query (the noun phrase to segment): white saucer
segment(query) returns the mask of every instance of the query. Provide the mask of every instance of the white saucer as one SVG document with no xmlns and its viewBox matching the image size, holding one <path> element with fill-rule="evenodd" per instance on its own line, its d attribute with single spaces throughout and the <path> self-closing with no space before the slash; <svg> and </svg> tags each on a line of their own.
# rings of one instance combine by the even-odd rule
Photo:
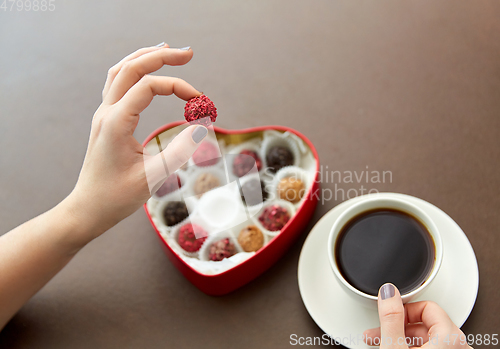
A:
<svg viewBox="0 0 500 349">
<path fill-rule="evenodd" d="M 371 348 L 362 341 L 351 340 L 363 334 L 366 329 L 379 327 L 378 312 L 363 306 L 344 292 L 330 268 L 327 252 L 327 244 L 329 232 L 336 218 L 347 208 L 354 203 L 367 197 L 363 196 L 346 201 L 340 204 L 327 213 L 312 229 L 305 242 L 301 252 L 298 268 L 298 279 L 301 296 L 308 312 L 319 327 L 332 338 L 345 339 L 343 345 L 349 348 Z M 435 279 L 416 301 L 423 300 L 431 300 L 436 302 L 445 310 L 456 325 L 461 327 L 468 317 L 475 303 L 479 284 L 479 273 L 475 254 L 466 236 L 459 226 L 445 213 L 434 205 L 420 199 L 407 195 L 391 193 L 380 193 L 375 195 L 405 199 L 423 209 L 435 222 L 441 234 L 444 250 L 442 265 Z"/>
</svg>

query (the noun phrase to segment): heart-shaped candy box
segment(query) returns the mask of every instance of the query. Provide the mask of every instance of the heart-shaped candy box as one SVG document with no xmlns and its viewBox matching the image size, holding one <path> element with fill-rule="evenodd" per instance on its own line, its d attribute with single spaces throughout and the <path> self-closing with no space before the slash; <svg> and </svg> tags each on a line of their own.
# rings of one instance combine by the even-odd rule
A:
<svg viewBox="0 0 500 349">
<path fill-rule="evenodd" d="M 160 195 L 161 189 L 143 206 L 168 257 L 187 279 L 208 295 L 224 295 L 246 284 L 264 272 L 280 258 L 297 238 L 311 218 L 318 200 L 319 185 L 318 180 L 319 162 L 317 153 L 313 145 L 304 135 L 290 128 L 281 126 L 265 126 L 241 130 L 230 130 L 214 127 L 204 141 L 218 147 L 220 152 L 215 161 L 196 162 L 196 152 L 186 166 L 178 170 L 174 182 L 178 187 Z M 184 122 L 174 122 L 157 129 L 144 141 L 143 145 L 152 155 L 160 143 L 164 146 L 188 124 Z M 234 213 L 234 218 L 225 211 L 219 216 L 217 210 L 224 205 L 216 201 L 211 205 L 208 198 L 228 193 L 233 185 L 238 192 L 238 204 L 225 205 Z M 179 237 L 185 226 L 203 226 L 203 239 L 196 240 L 196 252 L 190 244 L 187 252 Z M 257 156 L 254 166 L 254 172 L 244 176 L 236 173 L 238 157 L 246 151 L 250 151 Z M 187 217 L 172 225 L 165 213 L 173 201 L 181 202 L 189 212 Z M 241 236 L 249 227 L 257 231 L 263 237 L 257 250 L 249 250 Z M 290 163 L 273 167 L 271 153 L 274 148 L 287 148 Z M 217 242 L 224 240 L 232 249 L 227 258 L 215 261 L 213 249 Z M 245 183 L 257 179 L 263 186 L 260 204 L 251 204 L 251 198 L 260 188 L 254 186 L 248 193 L 245 189 Z M 207 176 L 202 184 L 207 184 L 206 178 L 220 178 L 218 188 L 199 191 L 201 176 Z M 266 214 L 274 215 L 276 207 L 287 217 L 277 226 L 269 223 Z M 299 197 L 287 194 L 297 194 L 296 186 L 298 182 L 301 189 Z M 275 159 L 283 159 L 283 154 L 275 155 Z M 220 223 L 230 216 L 228 223 Z"/>
</svg>

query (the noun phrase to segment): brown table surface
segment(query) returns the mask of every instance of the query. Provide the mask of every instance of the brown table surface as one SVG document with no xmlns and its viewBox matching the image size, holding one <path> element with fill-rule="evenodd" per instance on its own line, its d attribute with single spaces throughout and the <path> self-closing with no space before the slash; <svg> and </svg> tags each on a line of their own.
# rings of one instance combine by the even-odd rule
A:
<svg viewBox="0 0 500 349">
<path fill-rule="evenodd" d="M 304 133 L 317 147 L 322 165 L 338 171 L 393 171 L 393 183 L 371 185 L 377 190 L 411 194 L 435 204 L 453 217 L 466 233 L 476 253 L 480 270 L 480 288 L 476 306 L 463 328 L 466 333 L 498 333 L 500 326 L 499 276 L 500 146 L 500 3 L 496 1 L 449 0 L 387 1 L 181 1 L 55 1 L 55 12 L 0 11 L 0 148 L 0 232 L 5 232 L 55 205 L 69 193 L 76 181 L 85 152 L 91 118 L 98 105 L 107 69 L 134 49 L 166 41 L 173 47 L 193 46 L 194 58 L 186 67 L 164 67 L 159 73 L 182 77 L 211 97 L 219 108 L 218 126 L 233 129 L 270 124 L 287 125 Z M 317 220 L 344 199 L 339 197 L 319 205 L 301 237 L 278 263 L 252 283 L 224 297 L 209 297 L 190 284 L 166 258 L 142 209 L 90 244 L 13 318 L 0 334 L 1 348 L 257 348 L 288 348 L 291 333 L 306 337 L 323 335 L 303 306 L 297 283 L 297 264 L 303 241 Z M 183 102 L 174 98 L 158 97 L 143 115 L 135 136 L 142 141 L 151 131 L 168 122 L 182 118 Z M 359 184 L 339 183 L 342 189 L 358 188 Z M 330 182 L 322 187 L 335 189 Z"/>
</svg>

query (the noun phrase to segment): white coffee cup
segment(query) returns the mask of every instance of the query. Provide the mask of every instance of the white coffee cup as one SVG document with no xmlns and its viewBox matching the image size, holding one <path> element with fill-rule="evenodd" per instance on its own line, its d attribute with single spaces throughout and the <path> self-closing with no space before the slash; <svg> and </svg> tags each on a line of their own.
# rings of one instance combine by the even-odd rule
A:
<svg viewBox="0 0 500 349">
<path fill-rule="evenodd" d="M 348 208 L 337 218 L 332 227 L 329 236 L 327 248 L 330 264 L 338 282 L 347 293 L 366 306 L 373 307 L 377 307 L 377 297 L 361 291 L 352 286 L 342 275 L 337 264 L 335 245 L 339 234 L 344 226 L 353 218 L 364 212 L 376 209 L 391 209 L 403 212 L 413 217 L 423 224 L 430 234 L 434 242 L 435 252 L 435 259 L 434 264 L 428 276 L 422 284 L 408 293 L 402 295 L 402 299 L 404 303 L 408 302 L 414 299 L 424 291 L 434 279 L 438 272 L 442 263 L 443 251 L 442 241 L 438 230 L 435 224 L 432 220 L 424 211 L 413 204 L 403 199 L 382 197 L 376 194 L 368 195 Z"/>
</svg>

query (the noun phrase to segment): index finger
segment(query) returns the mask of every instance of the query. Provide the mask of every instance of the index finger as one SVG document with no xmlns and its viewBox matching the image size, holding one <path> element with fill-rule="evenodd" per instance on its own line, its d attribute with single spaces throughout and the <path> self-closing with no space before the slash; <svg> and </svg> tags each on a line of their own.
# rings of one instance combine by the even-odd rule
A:
<svg viewBox="0 0 500 349">
<path fill-rule="evenodd" d="M 139 115 L 151 102 L 156 95 L 162 95 L 164 96 L 174 94 L 178 97 L 186 101 L 194 97 L 201 95 L 201 93 L 188 83 L 182 79 L 170 77 L 146 75 L 141 81 L 133 86 L 116 105 L 121 106 L 127 115 Z"/>
<path fill-rule="evenodd" d="M 449 325 L 453 323 L 447 314 L 439 305 L 434 302 L 428 301 L 418 301 L 420 302 L 408 303 L 405 306 L 407 313 L 407 319 L 408 323 L 424 323 L 429 329 L 433 326 L 439 324 L 444 324 Z"/>
<path fill-rule="evenodd" d="M 162 48 L 169 47 L 168 44 L 162 43 L 155 46 L 141 48 L 134 52 L 130 54 L 124 58 L 108 70 L 108 75 L 102 93 L 102 98 L 105 98 L 110 87 L 113 81 L 118 73 L 125 62 L 129 61 L 147 53 L 162 49 Z"/>
<path fill-rule="evenodd" d="M 147 53 L 124 63 L 111 85 L 103 103 L 108 105 L 113 104 L 120 100 L 130 88 L 134 85 L 145 75 L 160 69 L 164 65 L 169 65 L 173 66 L 185 64 L 191 60 L 193 53 L 190 48 L 180 49 L 162 48 L 162 49 Z"/>
</svg>

